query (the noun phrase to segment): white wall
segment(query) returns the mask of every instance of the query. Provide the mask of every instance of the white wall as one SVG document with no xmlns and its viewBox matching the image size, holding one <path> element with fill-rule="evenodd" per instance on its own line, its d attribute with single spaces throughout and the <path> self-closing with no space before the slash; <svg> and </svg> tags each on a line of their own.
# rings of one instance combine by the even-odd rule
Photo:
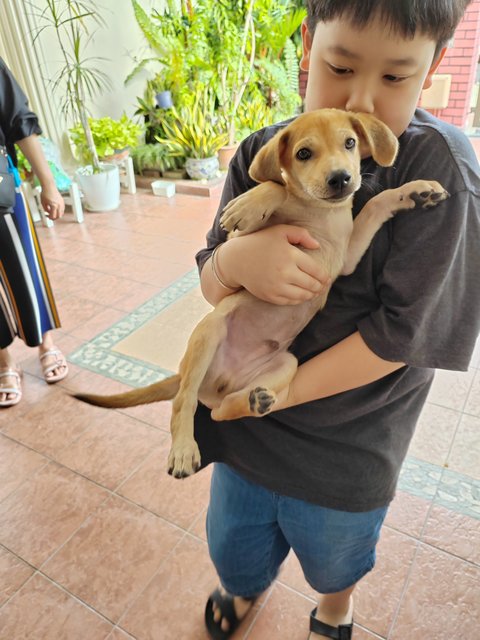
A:
<svg viewBox="0 0 480 640">
<path fill-rule="evenodd" d="M 49 136 L 58 141 L 61 132 L 67 129 L 59 110 L 60 99 L 43 80 L 54 76 L 60 62 L 61 56 L 54 34 L 50 31 L 45 31 L 38 40 L 34 52 L 27 43 L 32 40 L 29 32 L 32 28 L 33 18 L 29 0 L 0 0 L 0 54 L 4 57 L 27 94 L 33 107 L 39 115 L 43 126 Z M 111 78 L 112 90 L 99 96 L 94 103 L 87 105 L 94 117 L 109 116 L 116 118 L 124 111 L 131 117 L 136 109 L 136 96 L 142 96 L 148 74 L 145 70 L 125 87 L 124 81 L 134 67 L 131 55 L 146 54 L 144 39 L 135 19 L 130 0 L 99 0 L 98 6 L 108 26 L 97 30 L 87 50 L 89 56 L 106 58 L 99 63 L 99 68 Z M 152 7 L 162 12 L 165 0 L 140 0 L 141 5 L 149 14 Z M 46 6 L 46 0 L 31 0 L 41 9 Z"/>
</svg>

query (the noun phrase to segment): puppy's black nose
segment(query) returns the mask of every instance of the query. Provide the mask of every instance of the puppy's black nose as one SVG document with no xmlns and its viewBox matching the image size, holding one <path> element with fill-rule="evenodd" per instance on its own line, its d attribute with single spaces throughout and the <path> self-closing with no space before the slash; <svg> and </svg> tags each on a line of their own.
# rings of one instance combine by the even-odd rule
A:
<svg viewBox="0 0 480 640">
<path fill-rule="evenodd" d="M 327 179 L 327 183 L 331 190 L 337 193 L 341 193 L 344 189 L 348 187 L 351 180 L 351 175 L 345 170 L 340 170 L 332 172 Z"/>
</svg>

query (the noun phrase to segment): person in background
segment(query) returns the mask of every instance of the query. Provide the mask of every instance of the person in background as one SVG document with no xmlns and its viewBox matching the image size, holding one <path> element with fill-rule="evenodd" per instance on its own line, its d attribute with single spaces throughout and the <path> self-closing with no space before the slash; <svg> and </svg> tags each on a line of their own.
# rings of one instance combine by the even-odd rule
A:
<svg viewBox="0 0 480 640">
<path fill-rule="evenodd" d="M 30 214 L 20 193 L 17 193 L 14 210 L 0 209 L 0 409 L 18 404 L 22 396 L 21 372 L 16 365 L 8 348 L 18 335 L 29 347 L 38 347 L 43 374 L 47 383 L 55 383 L 67 377 L 68 369 L 66 359 L 53 342 L 52 331 L 61 325 L 37 236 Z M 16 164 L 15 143 L 19 147 L 29 162 L 41 185 L 41 202 L 46 213 L 52 220 L 61 217 L 64 212 L 64 201 L 58 190 L 37 136 L 42 133 L 37 116 L 29 108 L 27 98 L 4 61 L 0 57 L 0 153 L 9 155 Z"/>
</svg>

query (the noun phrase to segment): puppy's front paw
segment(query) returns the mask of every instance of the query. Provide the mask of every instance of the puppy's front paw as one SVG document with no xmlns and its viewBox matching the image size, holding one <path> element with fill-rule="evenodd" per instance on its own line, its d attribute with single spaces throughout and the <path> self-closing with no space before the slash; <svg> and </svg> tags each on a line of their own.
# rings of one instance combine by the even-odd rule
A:
<svg viewBox="0 0 480 640">
<path fill-rule="evenodd" d="M 228 232 L 237 232 L 237 234 L 247 234 L 259 229 L 263 226 L 268 218 L 266 211 L 259 211 L 255 209 L 249 201 L 248 192 L 236 198 L 228 203 L 222 213 L 220 220 L 220 226 Z"/>
<path fill-rule="evenodd" d="M 168 473 L 176 478 L 185 478 L 197 472 L 200 468 L 201 458 L 198 446 L 194 439 L 178 443 L 173 443 L 168 458 Z"/>
<path fill-rule="evenodd" d="M 394 212 L 398 212 L 416 208 L 426 209 L 434 207 L 448 198 L 450 194 L 438 182 L 434 181 L 417 180 L 406 184 L 396 190 L 398 197 L 397 206 Z"/>
</svg>

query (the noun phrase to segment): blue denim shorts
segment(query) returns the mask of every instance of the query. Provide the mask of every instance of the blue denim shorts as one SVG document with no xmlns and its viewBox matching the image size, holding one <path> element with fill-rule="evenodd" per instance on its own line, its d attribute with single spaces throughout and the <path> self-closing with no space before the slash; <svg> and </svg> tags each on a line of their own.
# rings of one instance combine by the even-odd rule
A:
<svg viewBox="0 0 480 640">
<path fill-rule="evenodd" d="M 383 507 L 367 512 L 354 513 L 326 508 L 296 499 L 283 496 L 252 483 L 225 464 L 216 463 L 212 477 L 210 501 L 207 518 L 207 534 L 210 554 L 223 587 L 231 594 L 246 597 L 255 596 L 266 590 L 276 577 L 282 563 L 291 549 L 299 559 L 306 579 L 313 589 L 324 594 L 341 591 L 353 585 L 374 567 L 375 549 L 387 508 Z"/>
</svg>

